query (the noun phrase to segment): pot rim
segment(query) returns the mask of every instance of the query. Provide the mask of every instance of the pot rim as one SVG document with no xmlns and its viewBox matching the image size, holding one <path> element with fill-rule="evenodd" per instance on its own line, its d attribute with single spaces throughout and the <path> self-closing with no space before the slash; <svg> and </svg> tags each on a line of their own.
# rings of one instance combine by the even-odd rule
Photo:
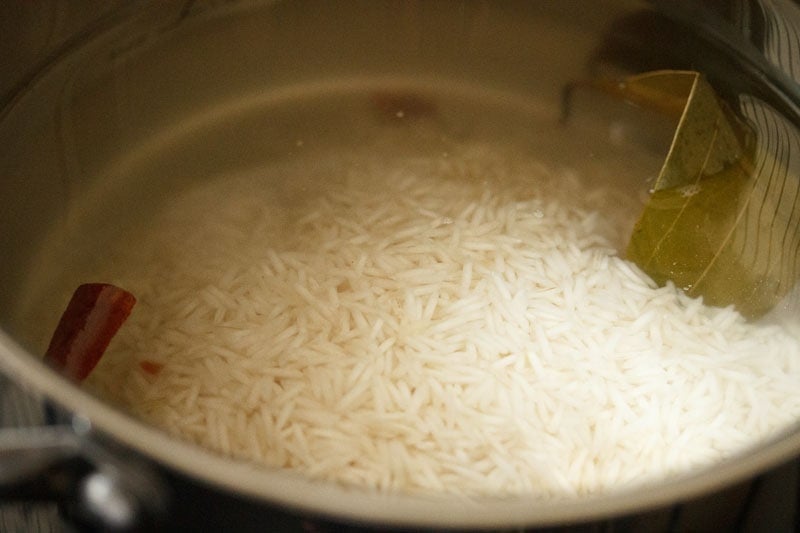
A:
<svg viewBox="0 0 800 533">
<path fill-rule="evenodd" d="M 548 501 L 537 500 L 524 496 L 501 498 L 386 493 L 311 479 L 295 472 L 262 467 L 246 461 L 227 458 L 171 436 L 103 402 L 59 375 L 40 360 L 30 355 L 5 332 L 0 329 L 0 370 L 13 380 L 89 421 L 93 429 L 161 464 L 194 479 L 236 494 L 255 498 L 265 503 L 276 504 L 302 512 L 324 515 L 335 519 L 395 526 L 484 528 L 518 526 L 544 526 L 593 520 L 652 509 L 716 490 L 767 469 L 793 457 L 800 449 L 800 427 L 795 426 L 759 446 L 752 447 L 739 455 L 663 483 L 651 483 L 608 494 Z"/>
<path fill-rule="evenodd" d="M 800 424 L 796 424 L 771 438 L 723 461 L 660 483 L 655 482 L 608 494 L 548 501 L 522 496 L 503 498 L 484 497 L 468 499 L 459 496 L 386 493 L 311 479 L 299 473 L 260 466 L 246 461 L 228 458 L 194 444 L 180 440 L 106 403 L 62 377 L 21 346 L 5 331 L 0 328 L 0 371 L 30 391 L 56 403 L 73 414 L 86 418 L 94 430 L 181 474 L 237 495 L 252 497 L 265 503 L 281 505 L 298 511 L 324 515 L 342 520 L 395 526 L 487 528 L 521 526 L 545 526 L 579 522 L 644 511 L 717 490 L 747 478 L 800 454 Z M 11 100 L 69 51 L 77 48 L 91 37 L 107 29 L 107 19 L 67 44 L 40 66 L 8 98 L 0 112 L 11 107 Z M 120 20 L 134 11 L 134 7 L 116 15 Z"/>
</svg>

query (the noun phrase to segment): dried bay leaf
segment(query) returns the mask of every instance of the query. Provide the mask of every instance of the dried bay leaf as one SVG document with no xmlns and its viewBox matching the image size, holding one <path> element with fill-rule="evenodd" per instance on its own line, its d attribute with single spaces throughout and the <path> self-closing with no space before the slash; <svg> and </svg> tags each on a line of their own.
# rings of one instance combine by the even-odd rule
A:
<svg viewBox="0 0 800 533">
<path fill-rule="evenodd" d="M 717 306 L 735 305 L 742 314 L 751 317 L 759 316 L 770 309 L 777 301 L 765 285 L 766 280 L 752 270 L 742 254 L 734 247 L 732 237 L 738 225 L 738 206 L 742 206 L 751 190 L 750 181 L 744 169 L 734 167 L 712 176 L 708 176 L 694 184 L 657 190 L 653 192 L 642 215 L 634 229 L 627 252 L 628 258 L 636 263 L 661 286 L 670 280 L 691 296 L 703 296 L 705 304 Z"/>
<path fill-rule="evenodd" d="M 684 92 L 684 108 L 669 152 L 653 189 L 657 190 L 686 185 L 701 177 L 714 174 L 739 161 L 743 157 L 744 131 L 735 117 L 722 106 L 709 84 L 697 72 L 677 72 L 661 71 L 637 76 L 627 83 L 636 87 L 644 85 L 647 89 L 647 98 L 669 98 L 674 100 L 678 95 L 677 90 L 685 90 L 689 86 L 688 94 Z M 667 94 L 659 93 L 658 87 L 662 82 L 668 90 Z"/>
<path fill-rule="evenodd" d="M 661 285 L 670 280 L 692 297 L 702 296 L 706 304 L 716 306 L 734 305 L 745 317 L 756 318 L 770 310 L 797 282 L 797 249 L 786 248 L 785 241 L 775 237 L 797 232 L 796 211 L 774 208 L 785 203 L 781 196 L 788 188 L 797 187 L 797 179 L 773 157 L 771 170 L 766 177 L 762 165 L 756 166 L 754 161 L 764 159 L 764 153 L 757 153 L 756 131 L 743 123 L 720 101 L 699 73 L 685 71 L 659 71 L 630 78 L 618 87 L 618 94 L 636 105 L 674 114 L 677 101 L 683 98 L 683 110 L 668 154 L 648 200 L 630 238 L 626 255 Z"/>
</svg>

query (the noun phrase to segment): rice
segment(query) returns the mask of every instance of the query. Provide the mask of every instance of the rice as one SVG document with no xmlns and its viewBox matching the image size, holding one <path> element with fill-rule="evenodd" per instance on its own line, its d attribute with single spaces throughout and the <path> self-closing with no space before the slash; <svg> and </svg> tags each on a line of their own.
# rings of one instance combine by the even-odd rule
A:
<svg viewBox="0 0 800 533">
<path fill-rule="evenodd" d="M 573 172 L 513 158 L 492 147 L 471 146 L 446 158 L 380 160 L 368 156 L 319 164 L 315 172 L 283 169 L 232 177 L 188 193 L 167 205 L 158 219 L 119 252 L 115 281 L 136 294 L 140 303 L 87 383 L 94 391 L 177 436 L 230 456 L 271 467 L 293 469 L 319 479 L 389 490 L 477 495 L 529 494 L 541 498 L 588 495 L 677 474 L 725 458 L 776 433 L 800 416 L 800 349 L 797 341 L 778 325 L 748 324 L 732 309 L 708 308 L 671 286 L 660 287 L 616 253 L 627 237 L 622 231 L 635 211 L 601 211 L 613 191 L 587 187 Z M 164 365 L 157 375 L 147 374 L 138 363 L 147 360 Z"/>
</svg>

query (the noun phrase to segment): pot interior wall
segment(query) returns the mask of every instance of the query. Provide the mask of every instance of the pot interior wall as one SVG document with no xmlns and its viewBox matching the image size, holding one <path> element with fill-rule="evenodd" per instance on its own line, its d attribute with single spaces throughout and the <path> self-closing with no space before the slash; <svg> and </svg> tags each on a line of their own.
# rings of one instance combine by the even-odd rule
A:
<svg viewBox="0 0 800 533">
<path fill-rule="evenodd" d="M 490 5 L 450 2 L 395 5 L 367 2 L 333 6 L 325 1 L 255 5 L 240 3 L 216 10 L 200 4 L 186 12 L 156 3 L 145 6 L 122 24 L 104 30 L 53 64 L 6 110 L 0 137 L 4 147 L 2 197 L 16 199 L 2 210 L 3 287 L 0 291 L 3 327 L 32 350 L 41 350 L 41 341 L 29 337 L 19 323 L 30 323 L 31 310 L 52 299 L 53 283 L 64 275 L 78 277 L 86 263 L 99 258 L 105 246 L 125 229 L 154 211 L 163 197 L 208 178 L 280 160 L 301 157 L 314 150 L 363 147 L 381 130 L 391 130 L 405 149 L 445 150 L 455 140 L 504 138 L 540 152 L 546 158 L 583 162 L 594 154 L 553 150 L 540 131 L 555 124 L 561 111 L 560 98 L 565 84 L 584 75 L 600 33 L 612 22 L 617 10 L 582 10 L 577 3 L 531 9 L 521 4 Z M 417 121 L 401 129 L 378 115 L 407 96 L 433 99 L 439 116 L 433 121 Z M 592 143 L 596 152 L 610 144 L 602 132 L 575 128 L 574 148 Z"/>
<path fill-rule="evenodd" d="M 551 165 L 575 170 L 615 186 L 636 198 L 657 172 L 663 159 L 665 136 L 634 131 L 620 136 L 601 109 L 579 100 L 569 124 L 563 124 L 564 87 L 599 70 L 627 71 L 634 65 L 608 58 L 600 62 L 601 48 L 620 17 L 651 12 L 637 2 L 610 2 L 601 9 L 586 9 L 586 2 L 333 2 L 311 0 L 294 2 L 197 2 L 182 6 L 153 1 L 128 10 L 113 26 L 100 28 L 40 72 L 0 115 L 0 196 L 5 204 L 0 211 L 0 326 L 29 353 L 14 349 L 2 357 L 31 358 L 42 352 L 71 288 L 88 280 L 99 264 L 112 271 L 116 267 L 104 251 L 150 220 L 164 201 L 216 179 L 265 166 L 306 164 L 312 171 L 318 156 L 368 150 L 389 155 L 445 155 L 457 143 L 497 142 Z M 787 452 L 786 445 L 766 458 L 729 470 L 729 479 Z M 654 60 L 638 58 L 634 63 L 667 67 L 662 53 Z M 569 506 L 542 514 L 548 520 L 578 508 Z M 629 502 L 619 506 L 600 504 L 592 512 L 631 508 Z M 713 483 L 708 480 L 689 484 L 697 492 Z M 675 486 L 663 494 L 681 494 Z"/>
</svg>

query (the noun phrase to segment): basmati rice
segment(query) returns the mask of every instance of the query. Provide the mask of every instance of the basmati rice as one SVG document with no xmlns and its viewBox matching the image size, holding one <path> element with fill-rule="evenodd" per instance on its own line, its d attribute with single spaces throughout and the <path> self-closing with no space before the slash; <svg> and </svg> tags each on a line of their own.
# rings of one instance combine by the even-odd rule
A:
<svg viewBox="0 0 800 533">
<path fill-rule="evenodd" d="M 282 181 L 256 174 L 222 180 L 171 202 L 149 229 L 121 250 L 114 281 L 137 294 L 139 305 L 88 382 L 94 391 L 175 435 L 231 456 L 270 467 L 295 469 L 316 478 L 388 490 L 479 495 L 529 494 L 541 498 L 587 495 L 676 474 L 724 458 L 777 432 L 800 416 L 800 347 L 781 326 L 748 324 L 732 309 L 707 308 L 670 285 L 659 288 L 635 266 L 618 257 L 620 221 L 601 209 L 611 191 L 588 190 L 573 173 L 515 160 L 491 147 L 469 147 L 441 159 L 375 161 L 368 156 L 318 165 L 318 174 L 300 182 L 324 184 L 315 194 L 281 194 L 297 175 L 288 172 Z M 156 376 L 144 374 L 138 363 L 145 359 L 164 366 Z"/>
</svg>

